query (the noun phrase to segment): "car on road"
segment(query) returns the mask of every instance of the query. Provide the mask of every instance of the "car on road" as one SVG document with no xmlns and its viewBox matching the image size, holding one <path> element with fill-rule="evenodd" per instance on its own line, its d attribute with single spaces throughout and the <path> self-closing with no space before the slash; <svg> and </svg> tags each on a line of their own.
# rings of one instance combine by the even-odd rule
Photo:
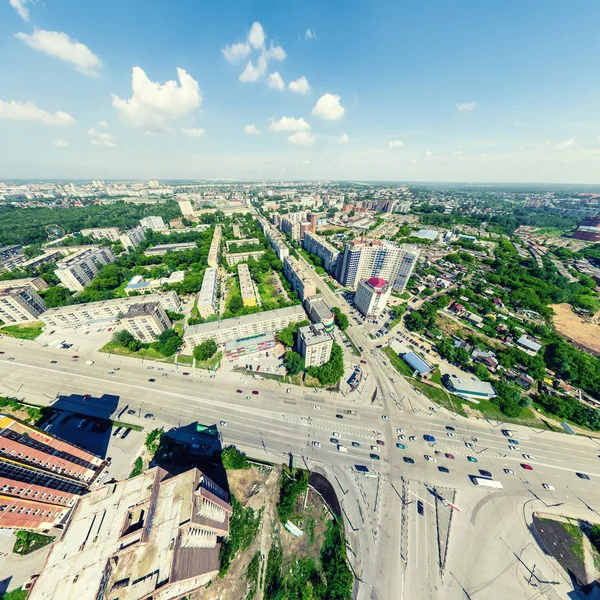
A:
<svg viewBox="0 0 600 600">
<path fill-rule="evenodd" d="M 470 442 L 465 442 L 465 446 L 469 448 L 474 448 L 475 446 L 476 445 Z"/>
<path fill-rule="evenodd" d="M 78 359 L 72 359 L 72 362 L 76 363 L 77 361 L 78 363 Z"/>
<path fill-rule="evenodd" d="M 154 414 L 150 413 L 146 413 L 144 416 L 145 420 L 146 419 L 152 420 L 156 418 L 155 417 Z"/>
<path fill-rule="evenodd" d="M 418 499 L 417 504 L 417 510 L 420 516 L 424 514 L 424 505 L 422 501 Z"/>
<path fill-rule="evenodd" d="M 254 395 L 258 395 L 259 393 L 259 391 L 255 390 L 253 390 L 252 393 Z"/>
<path fill-rule="evenodd" d="M 78 359 L 80 358 L 79 355 L 74 355 L 73 354 L 72 359 Z"/>
<path fill-rule="evenodd" d="M 188 376 L 191 374 L 188 372 L 182 372 L 182 375 L 184 376 Z"/>
<path fill-rule="evenodd" d="M 360 361 L 361 364 L 367 364 L 367 361 L 362 359 Z"/>
<path fill-rule="evenodd" d="M 542 483 L 542 487 L 545 489 L 550 491 L 554 491 L 556 489 L 551 485 L 546 483 Z"/>
<path fill-rule="evenodd" d="M 152 370 L 155 368 L 152 366 L 148 366 L 147 368 L 148 370 Z"/>
<path fill-rule="evenodd" d="M 291 388 L 287 388 L 286 393 L 289 393 L 287 394 L 291 393 Z"/>
<path fill-rule="evenodd" d="M 409 436 L 409 441 L 416 441 L 416 436 Z"/>
<path fill-rule="evenodd" d="M 429 443 L 435 442 L 435 437 L 431 435 L 427 434 L 425 434 L 424 436 L 423 434 L 423 439 L 427 442 L 431 442 Z"/>
<path fill-rule="evenodd" d="M 525 459 L 530 460 L 534 460 L 534 457 L 530 455 L 526 454 L 522 454 L 522 457 Z"/>
<path fill-rule="evenodd" d="M 508 441 L 510 444 L 519 445 L 519 441 L 514 439 L 508 439 Z"/>
<path fill-rule="evenodd" d="M 312 444 L 312 446 L 316 447 L 320 447 L 321 446 L 320 442 L 316 441 L 313 441 Z"/>
<path fill-rule="evenodd" d="M 404 449 L 402 450 L 406 449 L 406 445 L 405 445 L 401 443 L 396 443 L 396 447 L 399 449 Z"/>
<path fill-rule="evenodd" d="M 455 458 L 453 454 L 449 453 L 445 453 L 445 457 L 449 459 L 453 459 Z"/>
<path fill-rule="evenodd" d="M 509 445 L 508 448 L 510 450 L 512 450 L 515 451 L 519 449 L 517 447 L 513 445 Z"/>
<path fill-rule="evenodd" d="M 507 429 L 503 429 L 502 431 L 501 429 L 502 434 L 507 437 L 511 437 L 513 436 L 513 432 L 512 431 Z"/>
<path fill-rule="evenodd" d="M 476 458 L 472 456 L 467 456 L 467 460 L 474 463 L 478 462 Z"/>
<path fill-rule="evenodd" d="M 356 447 L 357 448 L 361 447 L 361 444 L 357 442 L 352 441 L 354 442 L 351 443 L 352 447 Z"/>
<path fill-rule="evenodd" d="M 315 410 L 320 410 L 320 406 L 316 405 L 314 405 L 313 408 Z"/>
<path fill-rule="evenodd" d="M 236 392 L 239 393 L 243 393 L 243 390 L 241 389 L 237 389 Z"/>
<path fill-rule="evenodd" d="M 49 362 L 51 363 L 49 364 L 57 364 L 58 361 L 54 360 Z"/>
<path fill-rule="evenodd" d="M 530 465 L 525 463 L 521 463 L 521 467 L 526 470 L 533 470 L 533 469 Z"/>
<path fill-rule="evenodd" d="M 336 414 L 336 418 L 341 419 L 345 418 L 342 416 L 344 415 L 339 414 Z"/>
<path fill-rule="evenodd" d="M 455 431 L 455 428 L 451 426 L 447 426 L 445 427 L 447 431 L 453 431 L 451 432 Z"/>
<path fill-rule="evenodd" d="M 436 459 L 433 457 L 429 455 L 424 455 L 425 460 L 428 461 L 432 462 L 436 462 Z"/>
<path fill-rule="evenodd" d="M 168 377 L 168 373 L 162 373 L 162 377 Z"/>
<path fill-rule="evenodd" d="M 451 438 L 456 438 L 456 434 L 451 432 L 447 432 L 447 436 Z"/>
<path fill-rule="evenodd" d="M 371 445 L 370 448 L 373 452 L 375 452 L 379 453 L 380 451 L 377 445 Z"/>
<path fill-rule="evenodd" d="M 387 415 L 382 415 L 381 419 L 382 418 L 384 420 L 389 420 L 389 416 Z"/>
<path fill-rule="evenodd" d="M 153 378 L 149 378 L 148 381 L 150 382 L 154 382 L 157 381 Z"/>
<path fill-rule="evenodd" d="M 446 467 L 442 466 L 438 466 L 438 470 L 443 473 L 449 473 L 449 469 Z"/>
<path fill-rule="evenodd" d="M 135 415 L 136 413 L 137 412 L 133 409 L 129 409 L 127 412 L 128 415 Z"/>
<path fill-rule="evenodd" d="M 385 443 L 383 440 L 377 439 L 376 442 L 377 444 L 382 446 L 386 444 Z"/>
<path fill-rule="evenodd" d="M 331 443 L 338 444 L 339 442 L 340 441 L 336 438 L 334 437 L 331 437 L 330 440 Z"/>
<path fill-rule="evenodd" d="M 399 440 L 404 440 L 406 436 L 402 434 L 400 435 L 398 435 L 397 438 Z"/>
<path fill-rule="evenodd" d="M 483 469 L 479 469 L 479 473 L 483 476 L 486 477 L 490 477 L 491 479 L 492 475 L 491 472 L 488 471 Z"/>
<path fill-rule="evenodd" d="M 579 479 L 590 480 L 590 476 L 584 473 L 576 472 L 577 477 L 581 478 Z"/>
<path fill-rule="evenodd" d="M 9 357 L 8 356 L 7 361 L 13 361 L 16 359 L 13 357 Z"/>
<path fill-rule="evenodd" d="M 398 434 L 404 433 L 404 429 L 401 428 L 397 428 L 396 431 L 397 435 Z"/>
<path fill-rule="evenodd" d="M 377 454 L 371 453 L 370 456 L 371 459 L 376 460 L 380 460 L 380 456 Z"/>
<path fill-rule="evenodd" d="M 506 468 L 504 468 L 504 473 L 508 475 L 515 475 L 515 473 L 512 469 Z"/>
<path fill-rule="evenodd" d="M 334 431 L 333 433 L 332 431 L 332 435 L 335 437 L 340 437 L 340 433 Z"/>
<path fill-rule="evenodd" d="M 403 458 L 404 462 L 410 464 L 414 464 L 415 460 L 409 457 L 405 456 Z"/>
<path fill-rule="evenodd" d="M 109 371 L 108 374 L 110 375 L 114 375 L 115 373 L 115 371 Z"/>
</svg>

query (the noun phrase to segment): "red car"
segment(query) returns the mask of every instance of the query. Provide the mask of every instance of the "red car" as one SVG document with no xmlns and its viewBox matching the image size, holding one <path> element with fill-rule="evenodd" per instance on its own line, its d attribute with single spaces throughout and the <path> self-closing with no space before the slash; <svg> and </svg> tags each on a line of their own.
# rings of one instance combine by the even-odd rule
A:
<svg viewBox="0 0 600 600">
<path fill-rule="evenodd" d="M 82 397 L 85 399 L 87 399 L 91 398 L 91 395 L 90 394 L 86 394 Z"/>
<path fill-rule="evenodd" d="M 78 359 L 79 357 L 78 355 L 74 355 L 73 354 L 72 359 Z"/>
<path fill-rule="evenodd" d="M 237 393 L 243 393 L 243 390 L 239 389 L 237 389 Z"/>
<path fill-rule="evenodd" d="M 453 459 L 455 458 L 454 455 L 450 454 L 451 453 L 447 453 L 446 452 L 445 457 L 449 459 Z"/>
<path fill-rule="evenodd" d="M 528 465 L 530 464 L 521 463 L 521 467 L 526 470 L 533 470 L 532 466 Z"/>
<path fill-rule="evenodd" d="M 367 361 L 365 360 L 360 360 L 360 363 L 363 364 L 367 364 Z"/>
<path fill-rule="evenodd" d="M 254 395 L 258 395 L 259 393 L 259 391 L 253 390 L 252 393 Z"/>
<path fill-rule="evenodd" d="M 376 440 L 376 443 L 379 445 L 385 445 L 384 441 L 380 440 Z"/>
</svg>

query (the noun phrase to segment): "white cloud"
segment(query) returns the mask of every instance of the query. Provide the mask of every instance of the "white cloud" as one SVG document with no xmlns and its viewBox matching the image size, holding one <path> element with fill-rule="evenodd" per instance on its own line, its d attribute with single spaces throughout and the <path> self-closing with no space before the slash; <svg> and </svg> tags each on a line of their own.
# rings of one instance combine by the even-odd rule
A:
<svg viewBox="0 0 600 600">
<path fill-rule="evenodd" d="M 55 148 L 60 149 L 65 149 L 69 147 L 69 142 L 66 141 L 61 139 L 57 139 L 57 140 L 53 142 L 52 146 Z"/>
<path fill-rule="evenodd" d="M 251 125 L 247 125 L 244 129 L 244 132 L 247 134 L 254 135 L 258 135 L 262 132 L 253 124 L 249 124 Z"/>
<path fill-rule="evenodd" d="M 341 105 L 340 100 L 341 100 L 340 96 L 329 94 L 324 94 L 317 102 L 312 111 L 312 115 L 328 120 L 336 120 L 340 119 L 344 116 L 345 110 Z"/>
<path fill-rule="evenodd" d="M 267 60 L 274 59 L 272 60 L 283 61 L 287 56 L 285 50 L 280 46 L 274 46 L 271 42 L 269 49 L 264 50 L 263 55 Z"/>
<path fill-rule="evenodd" d="M 205 129 L 201 128 L 182 128 L 181 131 L 184 135 L 192 137 L 200 137 L 204 135 L 205 131 Z"/>
<path fill-rule="evenodd" d="M 34 49 L 74 65 L 78 71 L 88 76 L 99 76 L 98 70 L 102 64 L 98 56 L 94 53 L 85 45 L 71 38 L 65 33 L 53 31 L 40 30 L 36 29 L 33 34 L 17 33 L 15 37 Z"/>
<path fill-rule="evenodd" d="M 429 158 L 432 156 L 432 152 L 429 150 L 428 149 L 425 153 L 426 157 Z"/>
<path fill-rule="evenodd" d="M 29 22 L 30 20 L 29 10 L 25 5 L 32 0 L 9 0 L 10 6 L 14 8 L 18 14 L 24 21 Z"/>
<path fill-rule="evenodd" d="M 87 132 L 91 139 L 91 142 L 93 145 L 106 147 L 110 148 L 114 148 L 118 147 L 116 137 L 108 133 L 98 131 L 95 127 L 91 127 Z"/>
<path fill-rule="evenodd" d="M 316 35 L 311 29 L 307 29 L 305 33 L 305 39 L 312 39 L 317 36 Z"/>
<path fill-rule="evenodd" d="M 475 101 L 471 101 L 473 102 L 465 103 L 459 103 L 455 106 L 459 112 L 467 112 L 473 110 L 476 104 Z"/>
<path fill-rule="evenodd" d="M 552 149 L 557 150 L 564 150 L 570 148 L 574 146 L 576 141 L 576 138 L 570 138 L 570 139 L 560 142 L 555 143 L 547 142 L 547 143 Z"/>
<path fill-rule="evenodd" d="M 242 82 L 247 82 L 254 83 L 265 76 L 268 65 L 268 61 L 261 55 L 258 60 L 256 67 L 252 61 L 248 62 L 244 71 L 240 74 L 239 79 Z"/>
<path fill-rule="evenodd" d="M 254 22 L 248 34 L 248 40 L 254 49 L 261 49 L 264 45 L 266 36 L 265 35 L 264 30 L 260 22 Z"/>
<path fill-rule="evenodd" d="M 222 52 L 228 62 L 232 63 L 236 63 L 246 58 L 250 53 L 251 49 L 249 45 L 245 42 L 235 43 L 237 44 L 228 45 L 222 49 Z"/>
<path fill-rule="evenodd" d="M 60 126 L 73 124 L 75 121 L 71 115 L 62 111 L 58 111 L 51 113 L 38 107 L 32 102 L 25 102 L 9 101 L 7 102 L 0 100 L 0 120 L 25 121 L 35 121 L 40 122 L 46 125 L 56 125 Z"/>
<path fill-rule="evenodd" d="M 109 125 L 106 121 L 102 120 L 103 121 L 99 121 L 96 125 L 97 127 L 108 128 L 109 126 Z"/>
<path fill-rule="evenodd" d="M 269 127 L 269 131 L 309 131 L 312 127 L 302 118 L 287 117 L 283 116 L 279 121 L 272 121 Z"/>
<path fill-rule="evenodd" d="M 347 133 L 344 133 L 337 141 L 338 143 L 343 144 L 347 144 L 349 141 L 349 137 Z"/>
<path fill-rule="evenodd" d="M 290 82 L 288 86 L 290 91 L 304 95 L 308 93 L 310 89 L 308 82 L 304 75 L 296 80 Z"/>
<path fill-rule="evenodd" d="M 112 104 L 119 111 L 121 120 L 126 124 L 152 132 L 162 131 L 168 128 L 167 123 L 168 119 L 176 119 L 186 115 L 201 105 L 202 97 L 198 83 L 183 68 L 177 68 L 179 84 L 173 80 L 168 81 L 163 85 L 149 80 L 144 70 L 137 66 L 132 69 L 132 85 L 133 95 L 128 101 L 113 94 Z"/>
<path fill-rule="evenodd" d="M 402 147 L 404 144 L 404 142 L 400 140 L 389 141 L 388 147 L 391 149 Z"/>
<path fill-rule="evenodd" d="M 288 137 L 288 139 L 292 144 L 304 146 L 312 146 L 316 137 L 307 131 L 299 131 Z"/>
<path fill-rule="evenodd" d="M 269 88 L 276 89 L 281 91 L 285 91 L 285 85 L 283 80 L 281 76 L 278 71 L 270 74 L 267 79 L 267 84 Z"/>
</svg>

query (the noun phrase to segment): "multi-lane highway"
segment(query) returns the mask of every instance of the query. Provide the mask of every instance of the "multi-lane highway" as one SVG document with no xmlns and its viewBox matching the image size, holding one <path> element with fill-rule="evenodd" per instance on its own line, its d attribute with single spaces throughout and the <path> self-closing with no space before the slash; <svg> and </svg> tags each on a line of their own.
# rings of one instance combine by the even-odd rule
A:
<svg viewBox="0 0 600 600">
<path fill-rule="evenodd" d="M 381 362 L 381 355 L 371 356 L 372 342 L 358 333 L 358 344 L 364 346 L 368 381 L 380 390 L 379 400 L 371 405 L 371 393 L 343 395 L 292 387 L 290 393 L 277 382 L 221 372 L 212 378 L 189 369 L 190 375 L 183 375 L 180 368 L 91 352 L 72 362 L 71 353 L 4 337 L 0 341 L 0 393 L 51 406 L 57 396 L 74 398 L 71 406 L 61 399 L 61 406 L 85 414 L 106 416 L 107 405 L 114 416 L 126 406 L 139 412 L 126 418 L 145 425 L 144 413 L 156 415 L 150 426 L 180 427 L 191 423 L 218 424 L 224 444 L 233 443 L 255 456 L 286 462 L 291 454 L 297 462 L 324 471 L 335 486 L 343 508 L 351 550 L 349 557 L 359 581 L 358 598 L 468 598 L 505 598 L 524 598 L 532 596 L 529 569 L 536 564 L 537 583 L 560 594 L 571 588 L 563 573 L 540 550 L 528 531 L 532 511 L 560 512 L 597 520 L 600 449 L 594 440 L 510 426 L 519 444 L 512 451 L 500 424 L 456 417 L 444 410 L 435 410 L 404 381 Z M 468 476 L 479 474 L 479 469 L 486 469 L 505 486 L 503 490 L 475 487 Z M 355 470 L 357 464 L 366 466 L 378 479 L 366 478 Z M 412 394 L 411 405 L 391 402 L 392 393 L 399 399 Z M 440 545 L 448 548 L 444 570 L 440 569 Z M 441 504 L 440 498 L 453 499 L 460 511 Z M 340 452 L 330 438 L 338 439 L 349 452 Z M 424 441 L 424 434 L 435 436 L 435 444 Z M 587 473 L 591 480 L 580 479 L 575 472 Z M 543 483 L 550 484 L 555 490 L 544 490 Z M 520 463 L 530 464 L 533 470 L 525 470 Z M 403 461 L 405 456 L 414 459 L 414 464 Z M 436 459 L 426 462 L 425 453 Z"/>
</svg>

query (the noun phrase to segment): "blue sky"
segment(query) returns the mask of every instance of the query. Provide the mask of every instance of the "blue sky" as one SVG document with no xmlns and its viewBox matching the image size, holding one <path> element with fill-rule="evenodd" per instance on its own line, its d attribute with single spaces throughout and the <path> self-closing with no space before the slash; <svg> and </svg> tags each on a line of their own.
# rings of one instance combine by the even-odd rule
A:
<svg viewBox="0 0 600 600">
<path fill-rule="evenodd" d="M 473 0 L 302 2 L 222 2 L 131 0 L 80 2 L 61 0 L 0 0 L 0 178 L 153 178 L 322 179 L 456 181 L 512 181 L 600 183 L 600 6 L 596 0 L 507 0 L 498 3 Z"/>
</svg>

